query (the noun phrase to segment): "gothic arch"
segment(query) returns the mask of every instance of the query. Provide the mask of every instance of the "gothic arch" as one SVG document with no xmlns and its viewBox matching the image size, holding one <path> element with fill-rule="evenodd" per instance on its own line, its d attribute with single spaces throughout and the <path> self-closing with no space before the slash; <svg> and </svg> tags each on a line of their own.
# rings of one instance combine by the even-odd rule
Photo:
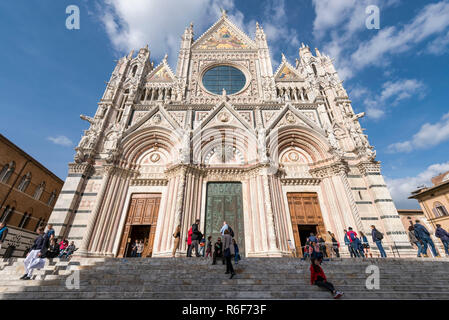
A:
<svg viewBox="0 0 449 320">
<path fill-rule="evenodd" d="M 310 128 L 294 125 L 296 126 L 286 126 L 276 130 L 272 130 L 267 138 L 268 142 L 267 148 L 274 161 L 278 160 L 278 155 L 281 155 L 284 150 L 294 146 L 305 151 L 310 157 L 314 163 L 331 158 L 332 156 L 328 151 L 330 147 L 326 139 L 321 134 Z"/>
<path fill-rule="evenodd" d="M 223 125 L 219 126 L 215 126 L 203 129 L 197 132 L 192 138 L 192 145 L 193 163 L 204 163 L 207 156 L 210 156 L 213 149 L 222 145 L 231 146 L 235 147 L 239 158 L 244 164 L 255 162 L 257 158 L 257 141 L 254 135 L 240 127 L 227 125 Z"/>
<path fill-rule="evenodd" d="M 123 155 L 123 160 L 132 166 L 136 165 L 139 158 L 150 149 L 156 147 L 165 150 L 165 153 L 171 155 L 171 161 L 173 162 L 178 159 L 179 159 L 180 137 L 170 130 L 166 128 L 152 126 L 154 127 L 142 129 L 132 133 L 124 139 L 122 143 Z"/>
</svg>

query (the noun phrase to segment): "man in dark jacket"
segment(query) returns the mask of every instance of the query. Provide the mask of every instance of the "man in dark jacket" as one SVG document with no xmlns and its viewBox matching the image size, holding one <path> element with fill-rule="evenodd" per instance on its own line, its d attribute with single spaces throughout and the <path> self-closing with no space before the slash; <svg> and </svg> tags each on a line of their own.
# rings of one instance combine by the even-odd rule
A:
<svg viewBox="0 0 449 320">
<path fill-rule="evenodd" d="M 422 248 L 423 256 L 427 258 L 427 251 L 428 245 L 430 245 L 432 253 L 433 253 L 434 257 L 439 257 L 432 239 L 431 240 L 430 234 L 426 228 L 421 224 L 419 220 L 416 220 L 414 226 L 414 231 L 415 235 L 418 239 L 422 241 L 423 245 L 423 250 Z"/>
<path fill-rule="evenodd" d="M 436 224 L 437 230 L 436 228 L 435 236 L 439 238 L 442 242 L 447 256 L 449 255 L 449 233 L 445 230 L 443 228 L 442 229 L 440 224 Z"/>
<path fill-rule="evenodd" d="M 221 238 L 218 238 L 216 243 L 214 245 L 213 259 L 213 263 L 211 264 L 215 265 L 217 257 L 218 257 L 222 258 L 223 266 L 225 263 L 225 258 L 223 252 L 223 243 L 221 242 Z"/>
<path fill-rule="evenodd" d="M 383 247 L 382 244 L 383 235 L 378 231 L 374 225 L 371 225 L 372 233 L 372 239 L 374 243 L 376 243 L 377 248 L 378 248 L 381 255 L 381 257 L 385 257 L 386 258 L 387 256 Z"/>
<path fill-rule="evenodd" d="M 39 227 L 38 230 L 39 236 L 36 238 L 32 247 L 24 262 L 25 268 L 25 274 L 19 279 L 26 280 L 30 280 L 34 269 L 39 269 L 45 267 L 45 259 L 46 255 L 49 245 L 49 239 L 44 233 L 44 227 Z"/>
<path fill-rule="evenodd" d="M 201 240 L 202 236 L 201 232 L 199 230 L 199 225 L 200 221 L 198 218 L 192 226 L 192 238 L 191 236 L 192 242 L 192 248 L 195 248 L 195 251 L 196 257 L 200 257 L 199 250 L 198 252 L 199 241 Z"/>
<path fill-rule="evenodd" d="M 2 247 L 2 245 L 5 240 L 8 233 L 8 229 L 5 223 L 1 222 L 3 223 L 0 223 L 0 250 Z"/>
</svg>

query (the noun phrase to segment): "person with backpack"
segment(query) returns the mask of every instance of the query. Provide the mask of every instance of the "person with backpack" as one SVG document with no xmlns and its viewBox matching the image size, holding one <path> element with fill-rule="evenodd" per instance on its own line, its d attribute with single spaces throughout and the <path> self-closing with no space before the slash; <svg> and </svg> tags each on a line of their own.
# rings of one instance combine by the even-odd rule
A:
<svg viewBox="0 0 449 320">
<path fill-rule="evenodd" d="M 321 261 L 318 259 L 312 258 L 311 261 L 310 271 L 311 273 L 311 283 L 312 285 L 316 285 L 321 288 L 325 289 L 329 291 L 333 294 L 335 300 L 341 297 L 344 293 L 335 289 L 332 283 L 328 282 L 323 270 L 322 269 L 320 265 Z"/>
<path fill-rule="evenodd" d="M 345 228 L 344 231 L 344 240 L 345 244 L 347 247 L 350 254 L 350 257 L 356 257 L 356 255 L 352 248 L 351 243 L 348 236 L 348 232 Z"/>
<path fill-rule="evenodd" d="M 375 226 L 373 225 L 371 225 L 372 233 L 371 232 L 373 242 L 376 243 L 376 247 L 377 246 L 382 257 L 386 258 L 387 256 L 382 245 L 383 234 L 377 230 Z"/>
<path fill-rule="evenodd" d="M 408 233 L 409 241 L 413 244 L 418 248 L 417 257 L 421 257 L 422 249 L 422 242 L 415 236 L 413 224 L 408 227 Z"/>
<path fill-rule="evenodd" d="M 356 257 L 365 257 L 363 252 L 363 248 L 361 243 L 357 236 L 357 232 L 353 231 L 352 227 L 349 227 L 348 230 L 347 235 L 349 239 L 350 243 L 350 245 Z"/>
<path fill-rule="evenodd" d="M 204 256 L 206 241 L 205 237 L 203 236 L 201 240 L 199 246 L 200 244 L 200 253 L 199 251 L 200 256 L 204 257 Z"/>
<path fill-rule="evenodd" d="M 320 252 L 322 252 L 324 258 L 326 258 L 328 257 L 327 250 L 326 246 L 325 241 L 321 235 L 317 235 L 319 236 L 317 238 L 320 250 Z"/>
<path fill-rule="evenodd" d="M 428 257 L 427 252 L 428 245 L 430 245 L 432 253 L 433 253 L 434 257 L 440 257 L 436 250 L 435 246 L 432 239 L 431 240 L 430 234 L 426 228 L 422 225 L 421 225 L 419 220 L 415 220 L 414 228 L 415 236 L 419 239 L 417 240 L 421 240 L 423 244 L 423 248 L 422 252 L 424 257 Z"/>
<path fill-rule="evenodd" d="M 442 228 L 440 224 L 436 224 L 436 229 L 435 236 L 439 238 L 443 244 L 446 255 L 447 257 L 449 254 L 449 233 L 445 230 Z"/>
<path fill-rule="evenodd" d="M 195 253 L 196 257 L 200 257 L 199 248 L 198 250 L 199 242 L 202 238 L 202 234 L 199 230 L 199 225 L 200 221 L 198 218 L 192 226 L 192 238 L 191 236 L 192 242 L 192 247 L 195 248 Z"/>
</svg>

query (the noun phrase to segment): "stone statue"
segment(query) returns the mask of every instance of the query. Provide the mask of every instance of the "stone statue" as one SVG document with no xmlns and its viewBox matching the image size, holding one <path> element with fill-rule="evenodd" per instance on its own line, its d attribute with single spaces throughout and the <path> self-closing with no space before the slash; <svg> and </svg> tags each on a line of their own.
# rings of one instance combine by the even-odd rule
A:
<svg viewBox="0 0 449 320">
<path fill-rule="evenodd" d="M 356 148 L 362 148 L 363 146 L 363 144 L 359 134 L 358 134 L 354 128 L 351 128 L 350 130 L 350 134 L 353 139 L 355 143 Z"/>
</svg>

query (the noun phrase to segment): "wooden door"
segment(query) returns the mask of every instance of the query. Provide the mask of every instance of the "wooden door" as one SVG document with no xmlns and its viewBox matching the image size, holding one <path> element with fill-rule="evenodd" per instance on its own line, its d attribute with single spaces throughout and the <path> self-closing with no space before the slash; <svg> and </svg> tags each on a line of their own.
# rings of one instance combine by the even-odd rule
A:
<svg viewBox="0 0 449 320">
<path fill-rule="evenodd" d="M 153 249 L 154 238 L 160 204 L 161 194 L 155 193 L 148 193 L 144 194 L 132 194 L 126 220 L 119 251 L 118 257 L 123 257 L 126 253 L 130 244 L 131 239 L 130 235 L 131 235 L 132 226 L 144 225 L 149 226 L 148 234 L 144 236 L 144 250 L 141 257 L 151 256 Z"/>
<path fill-rule="evenodd" d="M 321 234 L 324 238 L 326 232 L 321 212 L 317 194 L 315 193 L 287 193 L 287 196 L 291 220 L 295 243 L 296 250 L 298 257 L 303 257 L 303 251 L 301 246 L 301 242 L 305 242 L 304 235 L 302 240 L 300 236 L 300 228 L 310 228 L 310 230 L 316 228 L 318 234 Z"/>
</svg>

